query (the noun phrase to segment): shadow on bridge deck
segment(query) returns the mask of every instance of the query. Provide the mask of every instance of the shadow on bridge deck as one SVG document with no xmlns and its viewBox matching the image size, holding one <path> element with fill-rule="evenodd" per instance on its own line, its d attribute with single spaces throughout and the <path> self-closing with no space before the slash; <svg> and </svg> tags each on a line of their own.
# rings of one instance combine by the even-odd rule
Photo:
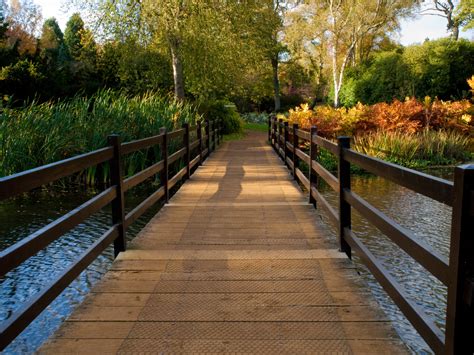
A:
<svg viewBox="0 0 474 355">
<path fill-rule="evenodd" d="M 170 201 L 150 222 L 125 252 L 120 254 L 103 280 L 53 337 L 41 348 L 40 353 L 80 352 L 85 353 L 213 353 L 217 352 L 250 353 L 332 353 L 336 352 L 371 353 L 406 353 L 406 349 L 392 329 L 389 321 L 373 300 L 348 259 L 338 251 L 315 211 L 266 141 L 266 134 L 251 133 L 245 139 L 226 143 L 187 181 Z"/>
</svg>

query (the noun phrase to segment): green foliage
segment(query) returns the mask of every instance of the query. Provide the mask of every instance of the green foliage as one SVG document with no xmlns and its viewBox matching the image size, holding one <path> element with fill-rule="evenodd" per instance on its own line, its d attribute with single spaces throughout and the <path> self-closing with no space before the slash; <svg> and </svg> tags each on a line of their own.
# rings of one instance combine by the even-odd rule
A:
<svg viewBox="0 0 474 355">
<path fill-rule="evenodd" d="M 81 44 L 82 32 L 84 29 L 84 22 L 81 17 L 79 13 L 74 13 L 69 20 L 66 25 L 64 36 L 64 41 L 68 49 L 69 53 L 73 59 L 79 59 L 81 52 L 82 46 Z"/>
<path fill-rule="evenodd" d="M 269 119 L 270 114 L 263 112 L 260 113 L 256 112 L 249 112 L 241 115 L 241 117 L 245 123 L 246 123 L 267 124 Z"/>
<path fill-rule="evenodd" d="M 34 96 L 38 87 L 42 85 L 44 78 L 37 64 L 28 59 L 24 59 L 10 65 L 3 67 L 0 72 L 0 91 L 3 95 L 8 94 L 12 95 L 15 100 L 25 100 Z"/>
<path fill-rule="evenodd" d="M 21 109 L 4 109 L 0 114 L 0 176 L 7 175 L 63 159 L 106 146 L 107 136 L 113 133 L 119 134 L 123 141 L 127 141 L 156 135 L 163 126 L 171 130 L 180 127 L 185 122 L 194 123 L 199 117 L 191 106 L 152 92 L 137 96 L 130 96 L 105 89 L 89 98 L 76 97 L 71 100 L 56 103 L 48 102 L 40 104 L 32 103 Z M 138 152 L 126 163 L 125 172 L 131 174 L 146 167 L 150 154 L 156 158 L 157 151 Z"/>
<path fill-rule="evenodd" d="M 209 119 L 213 119 L 222 120 L 223 124 L 223 134 L 227 134 L 238 133 L 242 132 L 242 128 L 243 124 L 242 120 L 233 103 L 226 100 L 214 100 L 203 102 L 198 104 L 198 109 L 200 114 L 202 114 L 204 118 Z"/>
<path fill-rule="evenodd" d="M 466 81 L 474 72 L 474 43 L 463 39 L 456 41 L 452 39 L 446 38 L 433 41 L 427 41 L 420 45 L 409 46 L 402 51 L 381 52 L 376 54 L 368 61 L 348 70 L 346 74 L 345 83 L 340 94 L 341 102 L 344 106 L 350 107 L 359 102 L 367 104 L 374 104 L 378 102 L 390 102 L 394 99 L 402 100 L 408 96 L 414 96 L 422 98 L 426 96 L 435 97 L 446 100 L 463 98 L 467 96 L 469 88 Z"/>
</svg>

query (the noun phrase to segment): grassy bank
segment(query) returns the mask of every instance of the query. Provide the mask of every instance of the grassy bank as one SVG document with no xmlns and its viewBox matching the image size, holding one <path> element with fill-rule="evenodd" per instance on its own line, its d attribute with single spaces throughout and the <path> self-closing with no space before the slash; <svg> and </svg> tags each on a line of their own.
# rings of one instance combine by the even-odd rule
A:
<svg viewBox="0 0 474 355">
<path fill-rule="evenodd" d="M 158 134 L 160 127 L 166 127 L 171 130 L 180 127 L 185 122 L 195 123 L 199 116 L 191 105 L 177 102 L 170 98 L 152 92 L 138 96 L 131 96 L 111 91 L 101 91 L 89 98 L 77 97 L 72 100 L 54 103 L 50 102 L 39 104 L 32 103 L 20 109 L 3 109 L 0 115 L 0 176 L 5 176 L 107 146 L 107 136 L 113 133 L 119 134 L 124 142 Z M 150 152 L 138 152 L 126 160 L 125 173 L 131 174 L 144 168 L 150 159 L 156 158 L 157 150 Z M 98 178 L 95 171 L 88 171 L 87 180 L 91 183 Z"/>
</svg>

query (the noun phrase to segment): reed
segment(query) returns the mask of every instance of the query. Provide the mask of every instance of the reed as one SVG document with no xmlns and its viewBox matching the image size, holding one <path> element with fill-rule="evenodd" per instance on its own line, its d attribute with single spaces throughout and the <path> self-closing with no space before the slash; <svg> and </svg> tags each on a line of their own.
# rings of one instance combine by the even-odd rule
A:
<svg viewBox="0 0 474 355">
<path fill-rule="evenodd" d="M 393 132 L 386 132 L 380 131 L 368 134 L 356 136 L 354 139 L 354 149 L 365 154 L 406 166 L 411 167 L 422 167 L 430 165 L 443 165 L 454 164 L 472 159 L 471 146 L 470 148 L 471 141 L 469 137 L 455 131 L 439 130 L 441 131 L 425 130 L 419 133 L 409 134 L 395 131 Z"/>
<path fill-rule="evenodd" d="M 103 90 L 88 98 L 78 96 L 67 101 L 49 102 L 38 104 L 33 102 L 20 109 L 4 109 L 0 114 L 0 175 L 5 176 L 107 146 L 107 136 L 113 133 L 119 134 L 124 142 L 158 134 L 160 127 L 166 127 L 170 130 L 178 128 L 185 122 L 193 123 L 200 118 L 193 106 L 153 92 L 131 97 L 123 93 L 109 90 Z M 148 151 L 138 152 L 125 159 L 125 174 L 130 175 L 146 167 L 150 160 L 159 158 L 158 148 Z M 88 183 L 106 180 L 108 173 L 108 166 L 97 169 L 92 167 L 80 177 Z"/>
</svg>

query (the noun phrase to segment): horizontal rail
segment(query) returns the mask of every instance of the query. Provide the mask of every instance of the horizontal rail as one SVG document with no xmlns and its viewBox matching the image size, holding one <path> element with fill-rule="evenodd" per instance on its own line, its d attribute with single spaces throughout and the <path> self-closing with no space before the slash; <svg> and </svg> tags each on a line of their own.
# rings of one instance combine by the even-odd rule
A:
<svg viewBox="0 0 474 355">
<path fill-rule="evenodd" d="M 315 172 L 336 192 L 340 191 L 339 190 L 339 181 L 337 177 L 336 177 L 326 169 L 320 164 L 314 160 L 312 162 L 312 167 L 314 171 Z"/>
<path fill-rule="evenodd" d="M 186 147 L 185 147 L 168 156 L 168 163 L 169 165 L 173 163 L 182 157 L 186 154 Z"/>
<path fill-rule="evenodd" d="M 132 224 L 139 218 L 152 206 L 162 197 L 163 197 L 165 192 L 163 186 L 162 186 L 142 202 L 126 215 L 124 225 L 126 229 Z"/>
<path fill-rule="evenodd" d="M 50 244 L 58 238 L 110 203 L 117 195 L 117 190 L 114 185 L 66 214 L 38 230 L 32 234 L 0 252 L 0 277 L 19 265 L 30 257 L 34 255 Z"/>
<path fill-rule="evenodd" d="M 310 159 L 309 155 L 305 153 L 301 150 L 300 149 L 296 149 L 296 155 L 307 164 L 309 165 L 310 161 Z"/>
<path fill-rule="evenodd" d="M 163 134 L 159 134 L 161 135 L 158 135 L 141 139 L 132 141 L 131 142 L 123 143 L 121 147 L 122 151 L 122 154 L 126 155 L 134 152 L 154 146 L 159 144 L 162 143 L 163 139 Z"/>
<path fill-rule="evenodd" d="M 209 151 L 209 149 L 207 148 L 203 150 L 202 153 L 204 157 L 208 155 Z"/>
<path fill-rule="evenodd" d="M 134 175 L 124 180 L 123 187 L 124 192 L 125 192 L 136 186 L 151 177 L 162 171 L 164 167 L 164 161 L 162 160 L 158 162 L 145 169 Z"/>
<path fill-rule="evenodd" d="M 352 150 L 343 149 L 343 158 L 348 161 L 372 173 L 387 179 L 407 188 L 450 206 L 453 204 L 453 183 L 449 181 L 426 174 L 410 169 L 399 166 L 379 159 L 367 156 Z"/>
<path fill-rule="evenodd" d="M 294 162 L 289 158 L 291 157 L 287 157 L 286 160 L 286 162 L 290 168 L 291 173 L 292 172 L 294 168 Z"/>
<path fill-rule="evenodd" d="M 328 202 L 320 192 L 313 186 L 311 188 L 311 194 L 318 204 L 318 206 L 322 206 L 328 213 L 329 218 L 335 227 L 338 228 L 339 224 L 339 220 L 338 215 L 336 211 Z"/>
<path fill-rule="evenodd" d="M 82 254 L 80 258 L 76 261 L 66 270 L 59 275 L 51 284 L 44 288 L 29 301 L 18 310 L 13 313 L 11 317 L 3 322 L 0 326 L 0 349 L 3 349 L 30 324 L 31 320 L 37 317 L 61 292 L 109 246 L 118 236 L 118 230 L 117 226 L 113 226 L 98 240 Z"/>
<path fill-rule="evenodd" d="M 187 172 L 187 168 L 185 167 L 184 167 L 170 179 L 168 183 L 168 187 L 171 189 Z"/>
<path fill-rule="evenodd" d="M 194 149 L 199 146 L 199 142 L 201 141 L 197 140 L 191 143 L 190 144 L 190 150 Z"/>
<path fill-rule="evenodd" d="M 309 190 L 310 186 L 310 184 L 309 180 L 299 168 L 297 168 L 296 171 L 296 175 L 302 184 Z"/>
<path fill-rule="evenodd" d="M 5 177 L 0 178 L 0 201 L 55 181 L 61 178 L 69 176 L 87 168 L 92 167 L 112 159 L 113 155 L 113 148 L 108 147 L 73 157 L 29 170 Z"/>
<path fill-rule="evenodd" d="M 291 152 L 293 149 L 293 144 L 288 141 L 286 142 L 287 150 L 288 148 Z"/>
<path fill-rule="evenodd" d="M 309 141 L 310 139 L 310 133 L 306 131 L 299 129 L 296 130 L 296 135 L 300 138 L 305 139 L 303 140 Z"/>
<path fill-rule="evenodd" d="M 313 142 L 314 142 L 318 145 L 331 152 L 332 154 L 337 155 L 339 154 L 339 152 L 337 144 L 334 143 L 329 140 L 317 135 L 313 135 Z"/>
<path fill-rule="evenodd" d="M 364 262 L 368 268 L 385 290 L 395 302 L 400 309 L 424 339 L 437 354 L 444 353 L 444 335 L 431 319 L 414 302 L 410 301 L 409 296 L 405 291 L 402 285 L 397 282 L 388 272 L 376 258 L 353 232 L 349 228 L 344 228 L 344 238 L 351 247 L 358 251 L 358 255 Z"/>
<path fill-rule="evenodd" d="M 199 163 L 200 159 L 200 156 L 199 155 L 197 156 L 193 159 L 190 162 L 190 168 L 192 169 L 195 165 Z"/>
<path fill-rule="evenodd" d="M 364 217 L 382 232 L 426 269 L 447 286 L 449 279 L 448 270 L 448 261 L 434 250 L 428 246 L 418 241 L 416 237 L 412 232 L 400 225 L 353 192 L 344 189 L 343 193 L 344 199 Z"/>
<path fill-rule="evenodd" d="M 186 130 L 184 129 L 177 129 L 179 130 L 172 131 L 168 133 L 167 132 L 168 139 L 172 139 L 182 137 L 184 136 Z"/>
</svg>

